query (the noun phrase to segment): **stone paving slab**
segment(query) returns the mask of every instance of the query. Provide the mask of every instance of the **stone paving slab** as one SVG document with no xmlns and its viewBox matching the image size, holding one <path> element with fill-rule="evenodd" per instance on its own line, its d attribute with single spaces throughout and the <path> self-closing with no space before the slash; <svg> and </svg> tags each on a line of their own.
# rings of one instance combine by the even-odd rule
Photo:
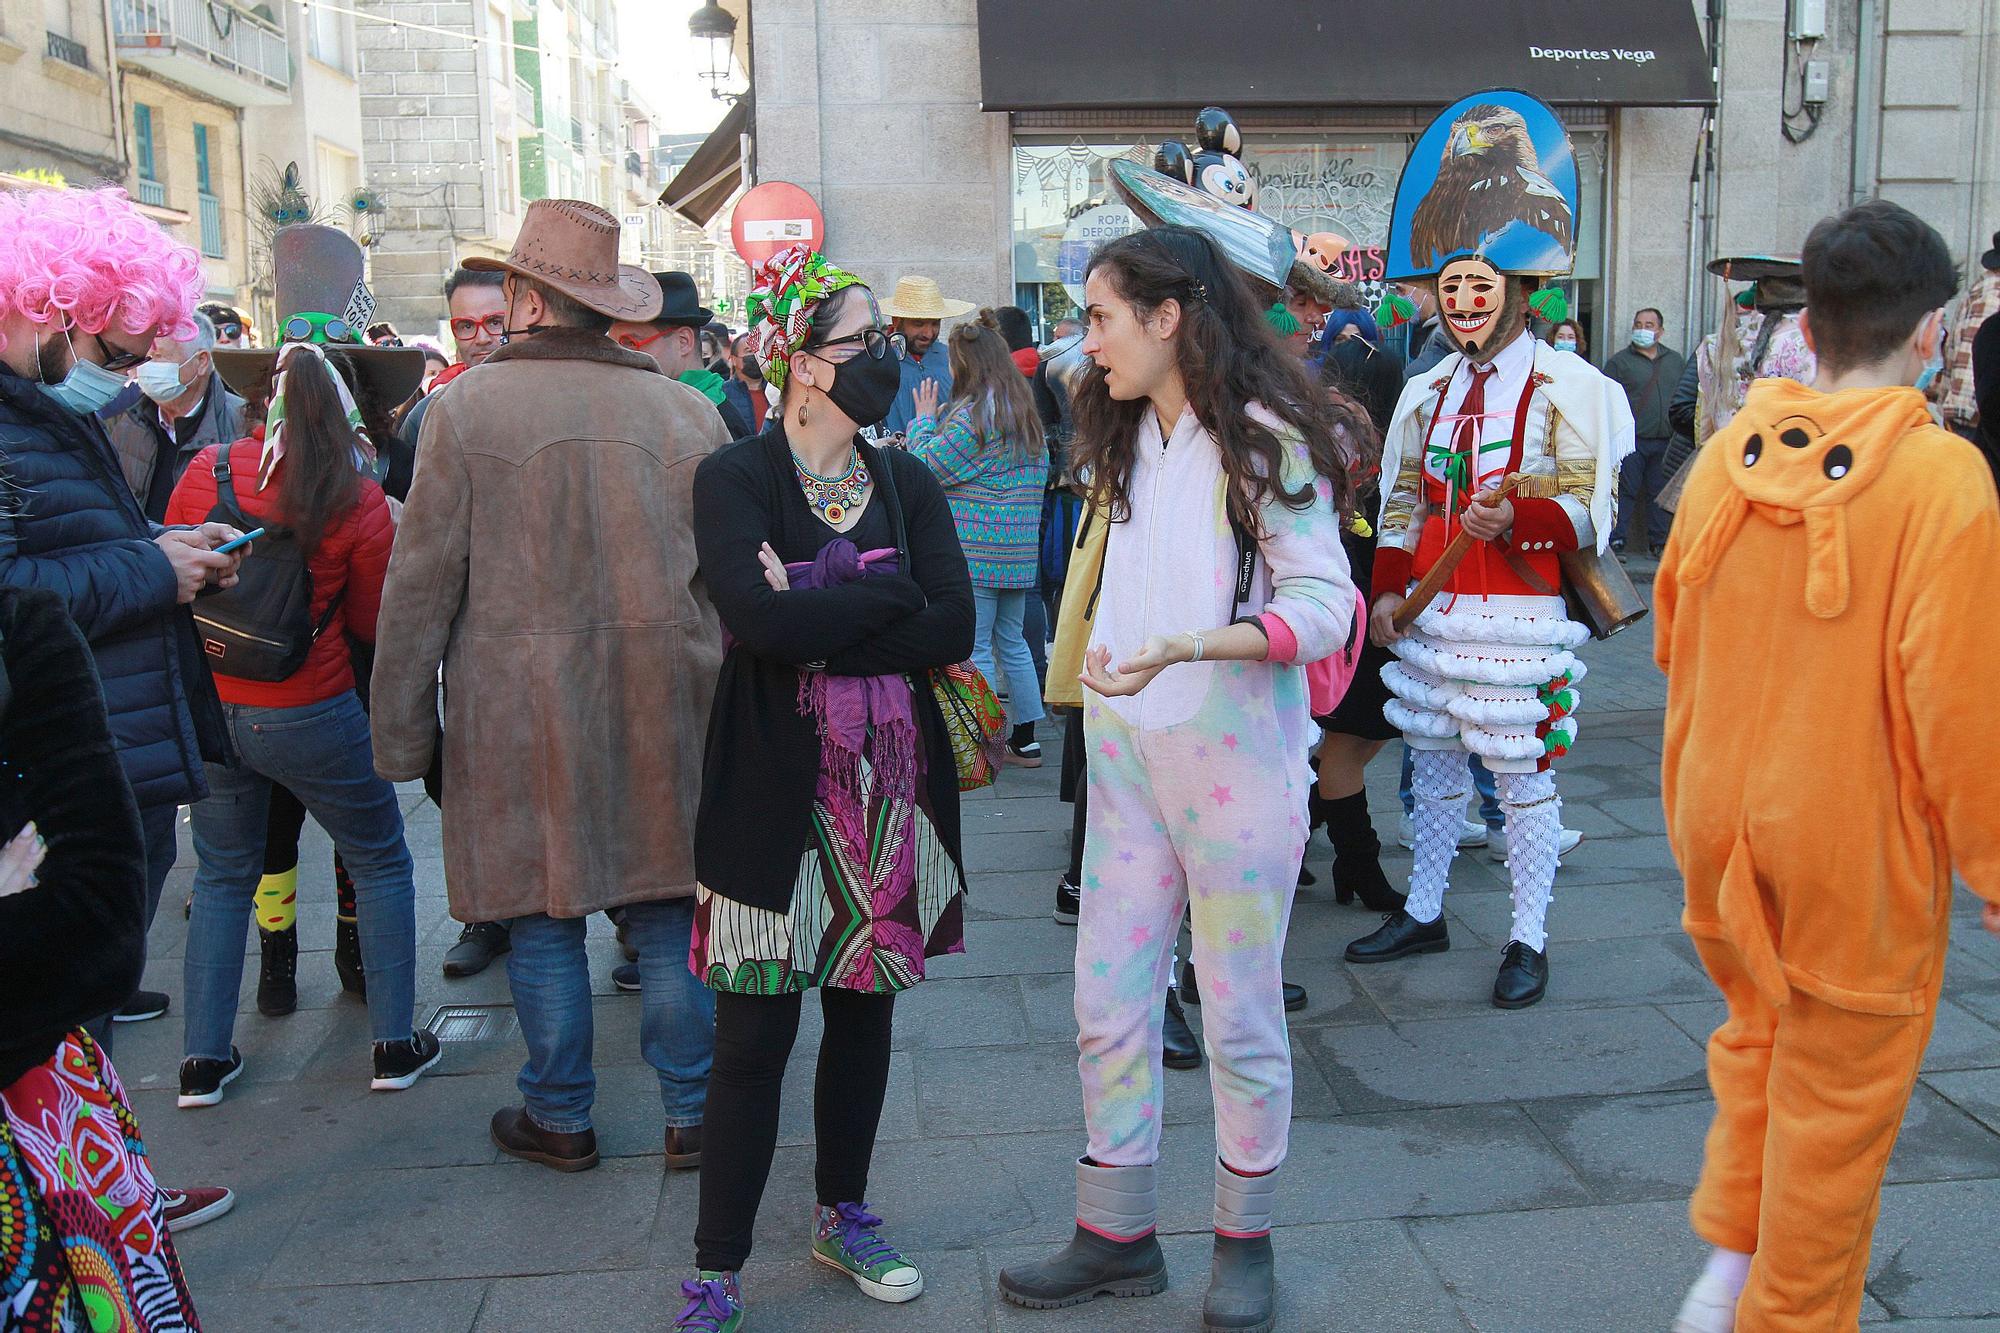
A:
<svg viewBox="0 0 2000 1333">
<path fill-rule="evenodd" d="M 1286 949 L 1287 974 L 1312 994 L 1291 1021 L 1298 1081 L 1291 1156 L 1279 1181 L 1280 1330 L 1379 1333 L 1517 1329 L 1556 1333 L 1663 1329 L 1703 1254 L 1684 1217 L 1709 1113 L 1702 1048 L 1723 1011 L 1678 927 L 1680 887 L 1658 813 L 1658 738 L 1665 695 L 1645 629 L 1593 647 L 1584 741 L 1559 776 L 1570 824 L 1590 835 L 1563 866 L 1550 919 L 1554 978 L 1548 1002 L 1524 1013 L 1496 1013 L 1485 999 L 1512 913 L 1505 867 L 1474 851 L 1453 865 L 1451 953 L 1364 968 L 1341 958 L 1380 918 L 1332 899 L 1323 840 L 1307 856 L 1321 882 L 1299 892 Z M 332 890 L 325 839 L 309 825 L 301 870 L 301 1011 L 275 1022 L 254 1013 L 254 939 L 236 1035 L 249 1066 L 222 1106 L 195 1112 L 173 1108 L 180 1017 L 119 1029 L 117 1058 L 164 1179 L 232 1183 L 241 1200 L 234 1216 L 183 1236 L 180 1250 L 209 1329 L 509 1333 L 565 1328 L 658 1333 L 672 1317 L 690 1261 L 699 1176 L 662 1171 L 658 1083 L 638 1054 L 639 1003 L 609 984 L 618 953 L 608 922 L 590 922 L 600 1169 L 567 1177 L 499 1156 L 485 1132 L 492 1110 L 518 1101 L 519 1033 L 449 1046 L 439 1071 L 402 1095 L 366 1092 L 366 1010 L 340 994 L 331 968 Z M 785 1086 L 778 1147 L 746 1278 L 755 1330 L 1195 1330 L 1207 1274 L 1215 1127 L 1205 1072 L 1164 1074 L 1160 1219 L 1174 1284 L 1162 1296 L 1055 1313 L 1017 1312 L 996 1299 L 998 1270 L 1057 1248 L 1073 1227 L 1073 1162 L 1085 1143 L 1075 1070 L 1071 930 L 1048 919 L 1071 816 L 1055 798 L 1060 729 L 1044 727 L 1045 767 L 1017 770 L 964 803 L 971 884 L 967 956 L 933 961 L 931 981 L 902 999 L 870 1198 L 927 1274 L 928 1294 L 908 1307 L 882 1307 L 806 1258 L 813 1194 L 812 1084 L 822 1017 L 809 998 Z M 1945 1333 L 2000 1332 L 2000 1273 L 1992 1263 L 1992 1218 L 2000 1215 L 2000 948 L 1976 929 L 1976 902 L 1962 894 L 1935 1038 L 1889 1174 L 1864 1320 Z M 443 1004 L 486 1004 L 512 1019 L 505 966 L 447 983 L 436 966 L 458 934 L 443 893 L 438 812 L 412 787 L 403 794 L 418 871 L 419 1016 Z M 185 844 L 154 934 L 148 982 L 180 997 L 184 926 L 177 908 L 193 876 Z M 1408 875 L 1409 855 L 1397 846 L 1394 755 L 1372 766 L 1368 787 L 1392 882 Z"/>
</svg>

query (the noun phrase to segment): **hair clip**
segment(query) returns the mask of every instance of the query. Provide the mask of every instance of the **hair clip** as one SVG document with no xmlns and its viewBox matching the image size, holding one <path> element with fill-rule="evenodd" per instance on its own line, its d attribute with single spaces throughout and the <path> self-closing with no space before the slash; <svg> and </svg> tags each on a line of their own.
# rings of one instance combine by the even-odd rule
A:
<svg viewBox="0 0 2000 1333">
<path fill-rule="evenodd" d="M 1205 303 L 1209 301 L 1209 293 L 1206 284 L 1197 278 L 1190 276 L 1188 282 L 1190 292 L 1196 299 Z"/>
</svg>

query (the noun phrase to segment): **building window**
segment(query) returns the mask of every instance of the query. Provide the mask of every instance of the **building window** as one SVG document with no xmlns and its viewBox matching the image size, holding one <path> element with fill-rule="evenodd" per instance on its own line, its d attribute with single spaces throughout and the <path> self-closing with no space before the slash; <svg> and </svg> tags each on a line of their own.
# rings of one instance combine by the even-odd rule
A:
<svg viewBox="0 0 2000 1333">
<path fill-rule="evenodd" d="M 210 138 L 208 126 L 197 124 L 193 127 L 198 197 L 201 254 L 209 258 L 221 258 L 225 255 L 221 202 L 214 189 L 211 173 Z"/>
<path fill-rule="evenodd" d="M 157 172 L 152 106 L 136 102 L 133 107 L 133 120 L 135 143 L 135 159 L 137 176 L 135 192 L 139 202 L 156 207 L 164 206 L 166 201 L 165 188 Z"/>
<path fill-rule="evenodd" d="M 496 188 L 496 210 L 504 215 L 518 212 L 517 194 L 519 181 L 514 139 L 503 136 L 495 136 L 494 153 Z"/>
<path fill-rule="evenodd" d="M 321 63 L 348 73 L 353 73 L 352 15 L 325 4 L 308 5 L 307 16 L 308 52 L 311 58 Z"/>
<path fill-rule="evenodd" d="M 323 141 L 317 141 L 315 147 L 318 198 L 324 203 L 335 206 L 353 222 L 360 221 L 352 214 L 352 201 L 361 188 L 360 157 Z"/>
</svg>

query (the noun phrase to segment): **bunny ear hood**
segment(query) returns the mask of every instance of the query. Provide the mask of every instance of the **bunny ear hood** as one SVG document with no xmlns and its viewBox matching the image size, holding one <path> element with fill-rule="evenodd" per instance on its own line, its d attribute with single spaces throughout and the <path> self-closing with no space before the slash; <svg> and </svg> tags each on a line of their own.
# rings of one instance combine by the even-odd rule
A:
<svg viewBox="0 0 2000 1333">
<path fill-rule="evenodd" d="M 1827 396 L 1789 380 L 1760 380 L 1754 384 L 1739 415 L 1705 447 L 1715 450 L 1730 485 L 1689 547 L 1684 575 L 1691 584 L 1705 581 L 1753 511 L 1780 525 L 1805 524 L 1808 558 L 1805 604 L 1814 616 L 1831 620 L 1846 610 L 1851 580 L 1846 504 L 1881 476 L 1898 439 L 1930 422 L 1922 397 L 1914 388 L 1852 389 Z"/>
</svg>

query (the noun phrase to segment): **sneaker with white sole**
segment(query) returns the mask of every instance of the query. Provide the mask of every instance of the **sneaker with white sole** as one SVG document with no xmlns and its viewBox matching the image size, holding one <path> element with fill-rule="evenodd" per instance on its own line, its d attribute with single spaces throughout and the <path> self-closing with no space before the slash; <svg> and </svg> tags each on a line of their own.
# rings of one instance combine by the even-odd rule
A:
<svg viewBox="0 0 2000 1333">
<path fill-rule="evenodd" d="M 168 1231 L 178 1234 L 219 1218 L 232 1210 L 235 1202 L 234 1192 L 225 1187 L 194 1187 L 183 1191 L 161 1186 L 159 1192 Z"/>
<path fill-rule="evenodd" d="M 429 1029 L 417 1028 L 408 1040 L 373 1043 L 374 1074 L 371 1083 L 371 1090 L 388 1091 L 404 1090 L 412 1086 L 424 1072 L 436 1065 L 441 1058 L 441 1042 Z"/>
<path fill-rule="evenodd" d="M 239 1050 L 232 1045 L 229 1060 L 193 1057 L 185 1058 L 180 1067 L 178 1107 L 184 1109 L 217 1105 L 223 1100 L 223 1088 L 242 1074 L 244 1063 Z"/>
<path fill-rule="evenodd" d="M 1462 849 L 1482 846 L 1488 843 L 1489 831 L 1484 823 L 1472 820 L 1463 820 L 1458 846 Z M 1398 834 L 1400 844 L 1407 849 L 1414 849 L 1414 833 L 1413 816 L 1407 813 L 1399 819 Z"/>
<path fill-rule="evenodd" d="M 864 1293 L 886 1303 L 905 1303 L 923 1294 L 922 1273 L 876 1232 L 882 1220 L 868 1212 L 864 1204 L 842 1203 L 834 1207 L 816 1205 L 812 1259 L 849 1276 Z"/>
<path fill-rule="evenodd" d="M 1728 1283 L 1714 1273 L 1704 1273 L 1693 1284 L 1671 1326 L 1671 1333 L 1733 1333 L 1740 1292 L 1732 1290 Z"/>
<path fill-rule="evenodd" d="M 1508 843 L 1505 828 L 1491 830 L 1487 846 L 1489 855 L 1493 861 L 1504 863 L 1508 860 Z M 1573 851 L 1585 837 L 1581 831 L 1565 827 L 1561 830 L 1558 853 L 1559 859 Z"/>
</svg>

